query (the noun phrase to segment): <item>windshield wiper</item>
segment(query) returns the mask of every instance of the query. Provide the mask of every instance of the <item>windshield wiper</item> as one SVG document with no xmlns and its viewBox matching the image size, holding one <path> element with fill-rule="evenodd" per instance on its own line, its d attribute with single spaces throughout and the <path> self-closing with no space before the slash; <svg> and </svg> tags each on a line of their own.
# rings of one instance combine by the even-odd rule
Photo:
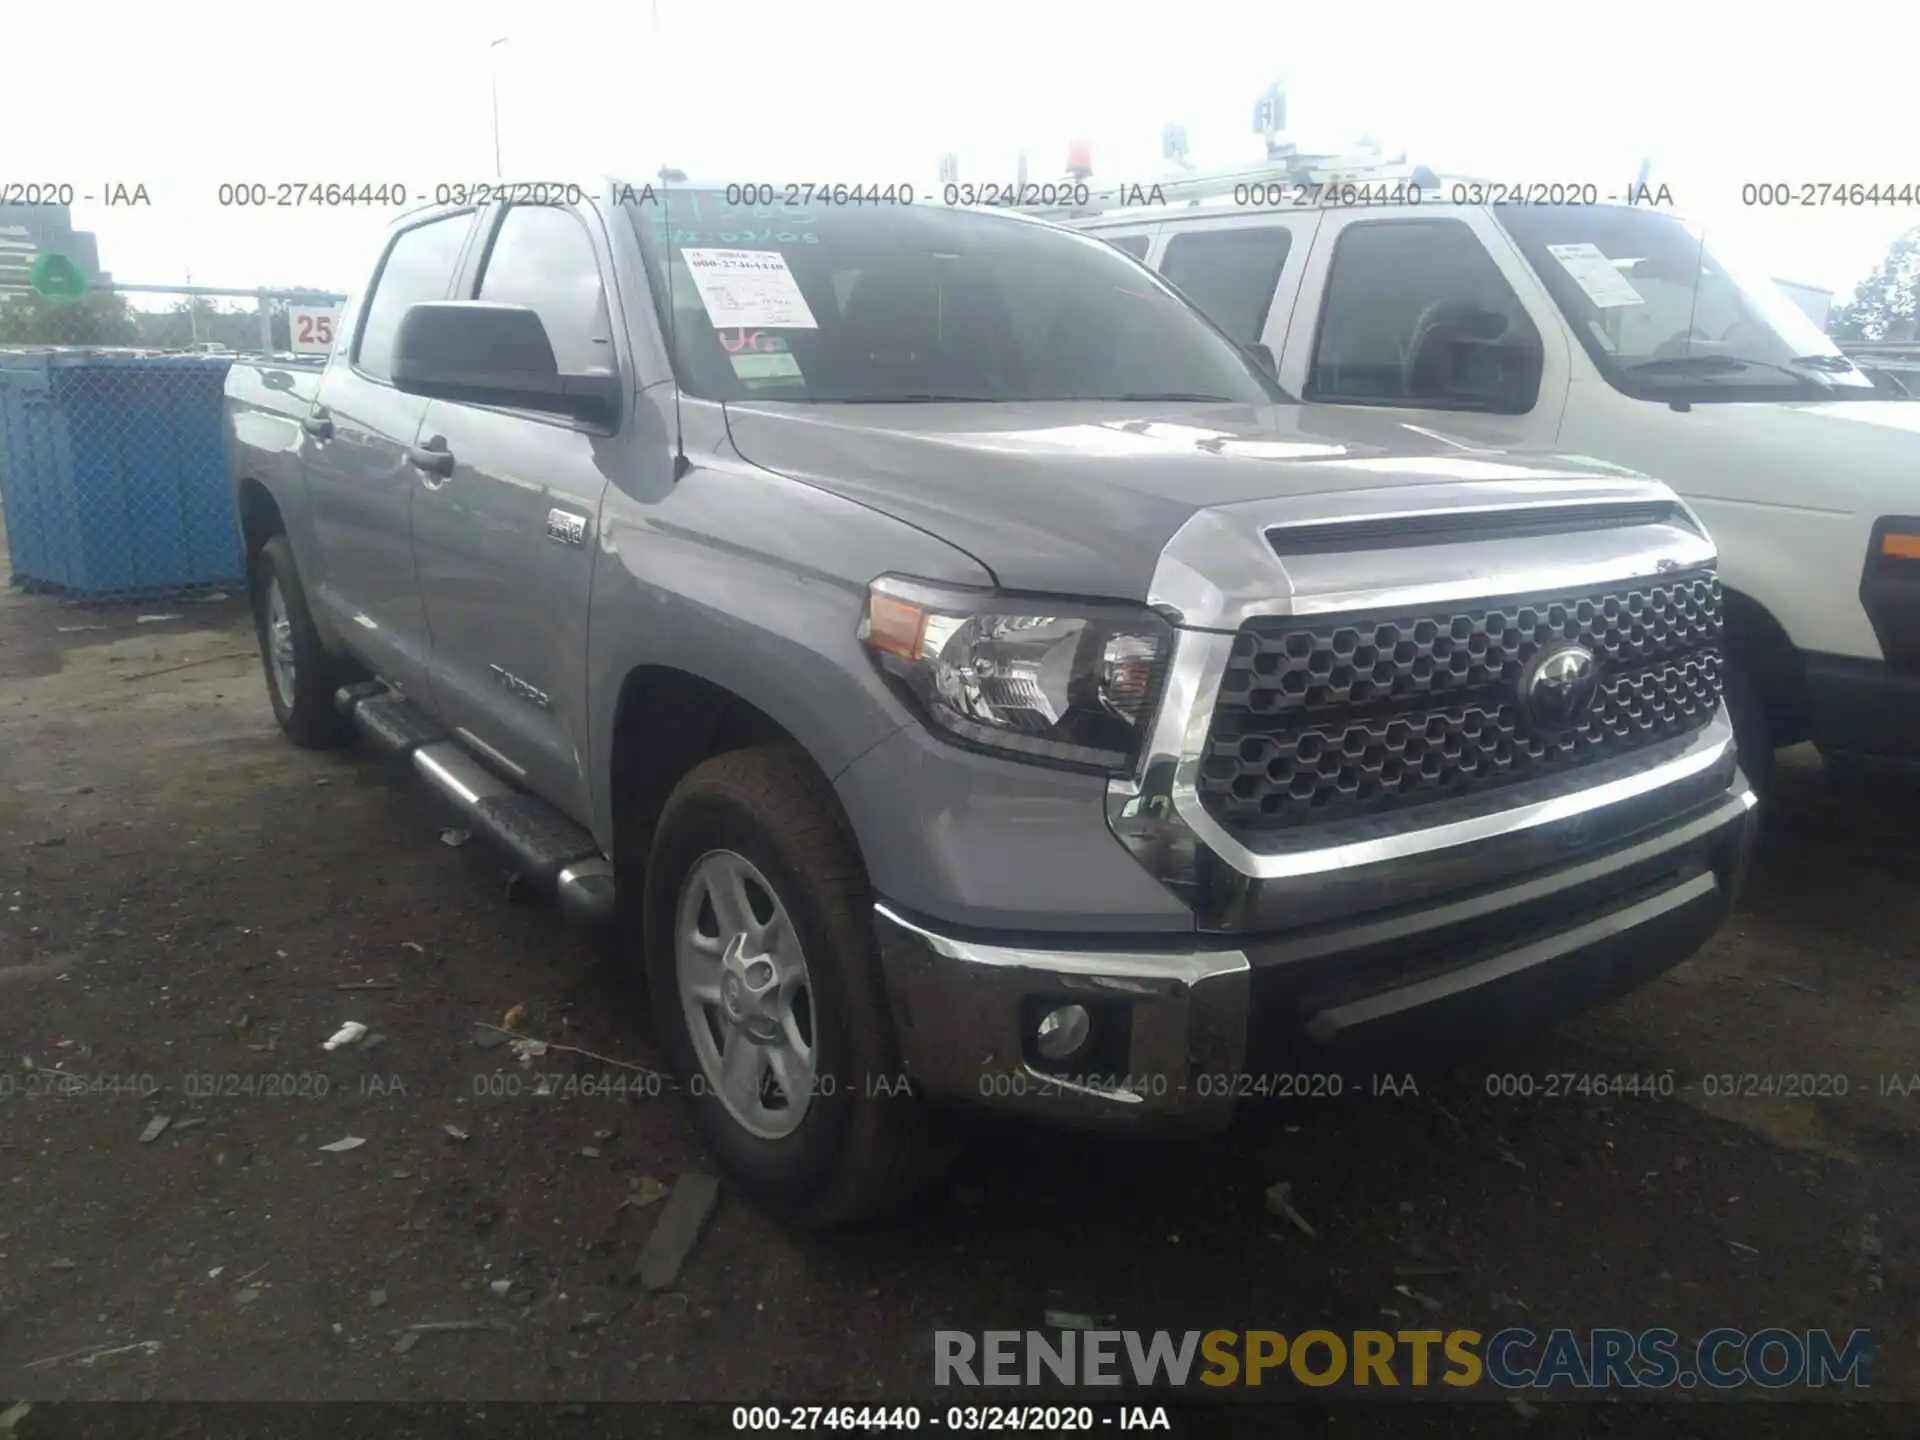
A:
<svg viewBox="0 0 1920 1440">
<path fill-rule="evenodd" d="M 1824 354 L 1812 354 L 1793 357 L 1789 363 L 1825 373 L 1846 374 L 1857 373 L 1857 366 L 1845 355 Z"/>
<path fill-rule="evenodd" d="M 1717 353 L 1694 353 L 1685 355 L 1657 358 L 1636 362 L 1625 367 L 1628 373 L 1638 375 L 1655 375 L 1668 374 L 1684 376 L 1731 375 L 1743 370 L 1756 367 L 1768 369 L 1787 376 L 1799 383 L 1808 383 L 1812 378 L 1783 364 Z"/>
</svg>

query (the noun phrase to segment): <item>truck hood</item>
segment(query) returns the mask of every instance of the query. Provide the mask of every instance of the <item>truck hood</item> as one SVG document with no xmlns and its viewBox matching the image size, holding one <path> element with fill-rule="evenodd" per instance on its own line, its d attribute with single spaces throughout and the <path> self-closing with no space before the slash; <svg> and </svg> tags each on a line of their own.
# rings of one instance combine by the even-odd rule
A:
<svg viewBox="0 0 1920 1440">
<path fill-rule="evenodd" d="M 733 446 L 751 463 L 841 496 L 941 537 L 979 560 L 1004 588 L 1144 600 L 1166 541 L 1199 510 L 1251 500 L 1438 483 L 1560 479 L 1634 473 L 1594 461 L 1488 451 L 1409 423 L 1338 407 L 1207 405 L 1147 406 L 1109 402 L 1049 402 L 1026 405 L 944 404 L 860 405 L 726 404 Z"/>
</svg>

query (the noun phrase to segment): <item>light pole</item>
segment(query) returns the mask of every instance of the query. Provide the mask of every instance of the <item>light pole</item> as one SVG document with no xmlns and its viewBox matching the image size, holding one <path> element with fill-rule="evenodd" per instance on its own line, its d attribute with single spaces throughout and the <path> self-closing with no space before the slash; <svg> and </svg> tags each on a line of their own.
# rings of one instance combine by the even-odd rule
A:
<svg viewBox="0 0 1920 1440">
<path fill-rule="evenodd" d="M 495 156 L 496 178 L 502 177 L 498 95 L 497 48 L 510 40 L 511 36 L 502 36 L 491 41 L 489 47 L 490 86 L 492 105 L 493 139 Z"/>
</svg>

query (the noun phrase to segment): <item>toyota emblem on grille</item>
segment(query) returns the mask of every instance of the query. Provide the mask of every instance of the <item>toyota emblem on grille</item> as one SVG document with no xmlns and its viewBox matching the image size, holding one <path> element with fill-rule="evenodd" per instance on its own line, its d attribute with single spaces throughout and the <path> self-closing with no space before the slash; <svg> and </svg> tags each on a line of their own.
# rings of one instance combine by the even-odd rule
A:
<svg viewBox="0 0 1920 1440">
<path fill-rule="evenodd" d="M 1570 729 L 1583 719 L 1591 707 L 1598 692 L 1599 674 L 1594 654 L 1583 646 L 1568 644 L 1547 649 L 1535 656 L 1521 675 L 1518 687 L 1521 712 L 1529 728 L 1536 733 L 1552 733 Z"/>
</svg>

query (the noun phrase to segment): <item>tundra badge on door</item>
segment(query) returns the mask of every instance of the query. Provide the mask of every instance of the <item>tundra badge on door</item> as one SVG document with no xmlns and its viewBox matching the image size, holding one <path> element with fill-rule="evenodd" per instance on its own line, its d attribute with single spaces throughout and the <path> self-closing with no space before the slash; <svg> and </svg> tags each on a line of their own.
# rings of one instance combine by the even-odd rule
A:
<svg viewBox="0 0 1920 1440">
<path fill-rule="evenodd" d="M 586 525 L 585 517 L 555 507 L 549 511 L 546 531 L 548 538 L 564 544 L 579 546 L 584 544 Z"/>
<path fill-rule="evenodd" d="M 490 664 L 489 669 L 500 685 L 510 693 L 544 710 L 550 708 L 550 701 L 547 694 L 497 665 Z"/>
</svg>

